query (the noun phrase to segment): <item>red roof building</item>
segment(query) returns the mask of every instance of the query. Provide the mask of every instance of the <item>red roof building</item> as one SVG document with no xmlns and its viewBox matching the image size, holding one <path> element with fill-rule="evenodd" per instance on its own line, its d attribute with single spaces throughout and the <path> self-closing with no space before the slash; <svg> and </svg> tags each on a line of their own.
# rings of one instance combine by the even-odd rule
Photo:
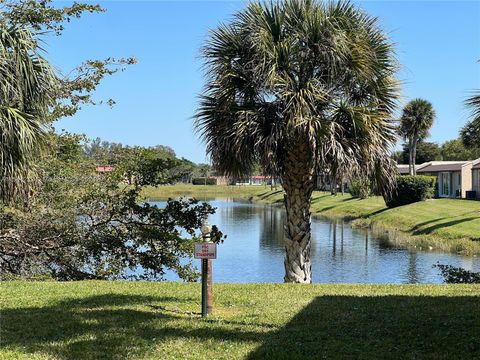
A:
<svg viewBox="0 0 480 360">
<path fill-rule="evenodd" d="M 113 171 L 113 166 L 97 166 L 96 169 L 97 172 L 102 173 L 107 173 Z"/>
</svg>

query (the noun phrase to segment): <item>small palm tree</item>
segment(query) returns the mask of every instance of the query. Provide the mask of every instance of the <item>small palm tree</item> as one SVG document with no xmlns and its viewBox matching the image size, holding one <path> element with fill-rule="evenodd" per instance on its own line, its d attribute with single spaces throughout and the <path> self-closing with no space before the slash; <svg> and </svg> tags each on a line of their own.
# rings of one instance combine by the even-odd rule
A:
<svg viewBox="0 0 480 360">
<path fill-rule="evenodd" d="M 207 144 L 207 151 L 218 171 L 227 175 L 238 176 L 249 174 L 253 165 L 258 162 L 267 172 L 281 179 L 284 191 L 284 201 L 287 212 L 285 230 L 286 255 L 285 263 L 285 282 L 311 282 L 311 258 L 310 201 L 315 185 L 315 174 L 321 170 L 335 176 L 342 173 L 360 173 L 373 179 L 381 190 L 387 190 L 395 174 L 388 154 L 395 137 L 395 130 L 390 116 L 398 96 L 398 84 L 394 77 L 397 67 L 391 44 L 378 26 L 377 21 L 348 2 L 324 3 L 311 0 L 286 0 L 272 3 L 250 3 L 245 10 L 236 14 L 231 23 L 222 25 L 213 31 L 203 50 L 207 71 L 207 84 L 196 115 L 196 129 Z"/>
<path fill-rule="evenodd" d="M 470 147 L 480 147 L 480 93 L 474 95 L 466 100 L 465 104 L 472 110 L 472 120 L 465 125 L 462 129 L 460 133 L 463 142 L 465 146 Z"/>
<path fill-rule="evenodd" d="M 29 30 L 10 26 L 0 21 L 0 160 L 0 200 L 12 199 L 18 192 L 26 189 L 28 175 L 32 162 L 39 149 L 45 130 L 45 126 L 49 108 L 53 100 L 52 94 L 56 80 L 53 70 L 39 53 L 37 41 Z"/>
<path fill-rule="evenodd" d="M 416 175 L 416 169 L 415 164 L 417 143 L 427 137 L 435 119 L 435 112 L 431 103 L 426 100 L 417 98 L 409 102 L 404 108 L 400 123 L 399 133 L 406 140 L 408 140 L 409 154 L 409 169 L 410 175 Z"/>
</svg>

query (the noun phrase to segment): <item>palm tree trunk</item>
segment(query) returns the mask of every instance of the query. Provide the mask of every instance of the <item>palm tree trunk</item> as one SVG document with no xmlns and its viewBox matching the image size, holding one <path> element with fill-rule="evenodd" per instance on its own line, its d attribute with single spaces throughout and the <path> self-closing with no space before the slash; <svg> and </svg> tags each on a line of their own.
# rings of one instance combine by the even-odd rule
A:
<svg viewBox="0 0 480 360">
<path fill-rule="evenodd" d="M 413 162 L 412 158 L 413 150 L 413 144 L 411 139 L 409 142 L 409 148 L 408 146 L 409 152 L 409 175 L 413 175 Z"/>
<path fill-rule="evenodd" d="M 417 142 L 418 141 L 414 140 L 412 148 L 412 175 L 416 176 L 416 150 Z"/>
<path fill-rule="evenodd" d="M 337 183 L 336 174 L 335 176 L 331 176 L 331 195 L 336 196 L 337 194 Z"/>
<path fill-rule="evenodd" d="M 311 261 L 310 257 L 311 247 L 310 209 L 311 197 L 314 186 L 313 175 L 314 172 L 311 163 L 309 150 L 305 143 L 303 143 L 292 151 L 287 157 L 285 164 L 285 171 L 282 180 L 285 193 L 284 198 L 286 213 L 285 236 L 285 245 L 286 251 L 284 264 L 285 266 L 284 282 L 311 283 Z"/>
</svg>

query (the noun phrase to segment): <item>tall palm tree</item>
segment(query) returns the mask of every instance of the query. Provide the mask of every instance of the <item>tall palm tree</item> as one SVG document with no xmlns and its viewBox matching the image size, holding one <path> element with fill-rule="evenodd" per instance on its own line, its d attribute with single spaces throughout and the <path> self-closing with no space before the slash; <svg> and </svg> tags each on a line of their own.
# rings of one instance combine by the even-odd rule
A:
<svg viewBox="0 0 480 360">
<path fill-rule="evenodd" d="M 259 162 L 266 171 L 280 178 L 283 186 L 286 211 L 285 238 L 286 250 L 284 281 L 289 282 L 311 282 L 310 235 L 310 205 L 316 171 L 322 170 L 333 175 L 356 172 L 375 179 L 381 190 L 387 190 L 393 179 L 389 150 L 395 137 L 395 130 L 390 115 L 398 96 L 398 84 L 394 77 L 397 66 L 391 44 L 378 26 L 377 21 L 348 2 L 324 3 L 311 0 L 288 0 L 272 3 L 250 3 L 245 10 L 236 14 L 231 22 L 213 30 L 203 50 L 207 72 L 207 82 L 196 116 L 196 129 L 207 145 L 207 151 L 217 169 L 227 175 L 240 176 L 249 173 L 254 163 Z"/>
<path fill-rule="evenodd" d="M 52 95 L 56 81 L 54 73 L 48 63 L 39 53 L 38 42 L 28 29 L 21 29 L 7 24 L 0 19 L 0 200 L 6 200 L 11 199 L 21 191 L 27 188 L 29 170 L 33 160 L 39 149 L 45 130 L 45 126 L 49 108 L 53 100 Z"/>
<path fill-rule="evenodd" d="M 470 147 L 480 147 L 480 93 L 474 95 L 467 99 L 465 103 L 472 111 L 472 120 L 465 125 L 462 129 L 460 133 L 463 142 L 465 146 Z"/>
<path fill-rule="evenodd" d="M 399 132 L 401 136 L 403 136 L 405 140 L 408 140 L 409 154 L 409 169 L 410 175 L 416 175 L 416 169 L 415 164 L 417 143 L 427 137 L 435 119 L 435 112 L 431 103 L 426 100 L 417 98 L 411 101 L 404 107 L 400 122 Z"/>
</svg>

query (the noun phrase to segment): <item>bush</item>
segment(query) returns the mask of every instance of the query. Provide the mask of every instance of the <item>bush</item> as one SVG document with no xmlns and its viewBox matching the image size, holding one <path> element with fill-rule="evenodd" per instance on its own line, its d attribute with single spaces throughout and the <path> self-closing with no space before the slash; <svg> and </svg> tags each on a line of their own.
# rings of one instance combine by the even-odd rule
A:
<svg viewBox="0 0 480 360">
<path fill-rule="evenodd" d="M 362 179 L 360 180 L 353 180 L 349 186 L 351 196 L 357 198 L 364 199 L 368 198 L 371 194 L 371 185 L 368 179 Z"/>
<path fill-rule="evenodd" d="M 437 264 L 433 266 L 439 268 L 442 275 L 444 279 L 445 283 L 452 283 L 473 284 L 480 284 L 480 273 L 476 272 L 472 272 L 464 269 L 451 266 L 449 265 Z"/>
<path fill-rule="evenodd" d="M 193 178 L 192 180 L 192 184 L 195 185 L 217 185 L 217 180 L 214 178 L 209 178 L 201 177 L 199 178 Z"/>
<path fill-rule="evenodd" d="M 395 188 L 390 196 L 386 198 L 386 205 L 391 208 L 425 200 L 434 197 L 436 178 L 429 176 L 398 176 Z"/>
</svg>

